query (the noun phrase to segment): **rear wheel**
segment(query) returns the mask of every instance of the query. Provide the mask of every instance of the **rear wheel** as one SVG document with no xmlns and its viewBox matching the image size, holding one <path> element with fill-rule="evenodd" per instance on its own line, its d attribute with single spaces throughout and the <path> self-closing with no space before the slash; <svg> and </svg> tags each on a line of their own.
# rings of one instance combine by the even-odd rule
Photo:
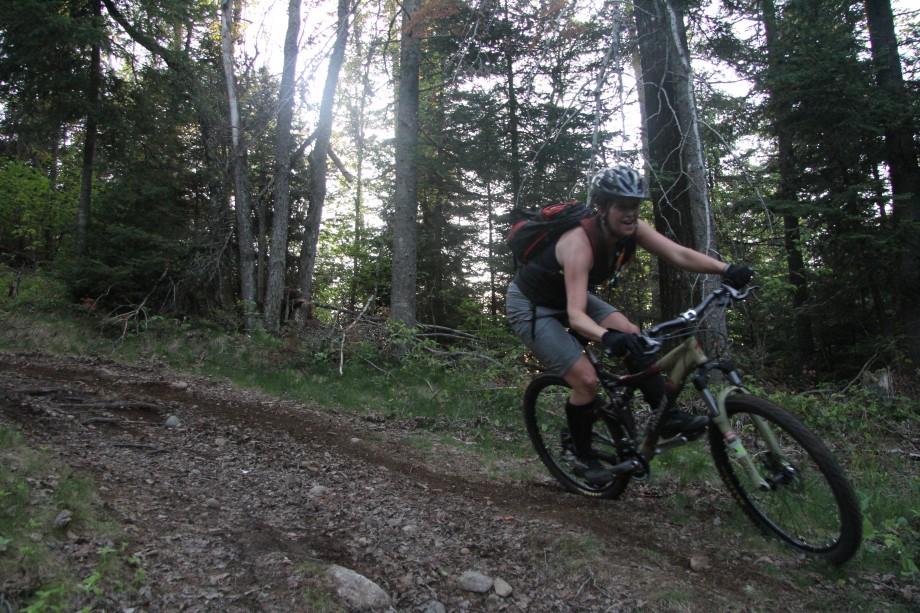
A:
<svg viewBox="0 0 920 613">
<path fill-rule="evenodd" d="M 710 444 L 715 463 L 723 480 L 746 513 L 761 529 L 801 551 L 822 557 L 835 564 L 843 564 L 855 554 L 862 539 L 862 519 L 855 493 L 845 473 L 826 446 L 794 416 L 771 402 L 751 396 L 738 394 L 726 400 L 726 411 L 732 430 L 739 438 L 765 483 L 758 483 L 728 446 L 720 430 L 713 425 L 710 429 Z M 776 441 L 775 446 L 769 443 L 770 434 Z"/>
<path fill-rule="evenodd" d="M 568 431 L 565 406 L 571 390 L 563 378 L 551 375 L 542 375 L 535 378 L 525 391 L 523 406 L 524 418 L 529 437 L 538 455 L 553 476 L 569 491 L 588 496 L 602 498 L 617 498 L 624 490 L 631 479 L 628 475 L 615 476 L 610 482 L 603 485 L 591 484 L 574 473 L 574 449 Z M 599 419 L 593 424 L 592 447 L 601 463 L 609 467 L 619 461 L 614 441 L 620 438 L 616 422 Z"/>
</svg>

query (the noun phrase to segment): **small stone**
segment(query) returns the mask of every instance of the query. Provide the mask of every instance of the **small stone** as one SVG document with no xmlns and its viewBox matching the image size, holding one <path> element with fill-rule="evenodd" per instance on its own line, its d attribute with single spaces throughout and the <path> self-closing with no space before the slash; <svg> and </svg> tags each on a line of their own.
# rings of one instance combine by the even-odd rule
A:
<svg viewBox="0 0 920 613">
<path fill-rule="evenodd" d="M 309 490 L 308 495 L 312 498 L 319 498 L 324 496 L 329 492 L 329 488 L 325 486 L 319 485 L 315 485 Z"/>
<path fill-rule="evenodd" d="M 507 582 L 500 578 L 495 578 L 493 588 L 496 594 L 502 598 L 506 598 L 512 594 L 513 588 Z"/>
<path fill-rule="evenodd" d="M 492 587 L 494 582 L 492 578 L 476 571 L 466 571 L 458 578 L 458 584 L 461 589 L 472 592 L 481 593 L 487 593 Z"/>
<path fill-rule="evenodd" d="M 174 428 L 179 427 L 181 423 L 179 419 L 174 415 L 170 415 L 166 420 L 164 425 L 168 428 Z"/>
<path fill-rule="evenodd" d="M 691 570 L 695 572 L 698 572 L 706 570 L 710 568 L 710 564 L 708 558 L 704 556 L 692 556 L 689 561 L 689 565 Z"/>
<path fill-rule="evenodd" d="M 410 535 L 415 534 L 418 530 L 417 526 L 410 524 L 402 527 L 402 532 L 407 535 Z"/>
<path fill-rule="evenodd" d="M 436 600 L 431 600 L 421 609 L 421 613 L 446 613 L 446 609 L 445 605 L 440 602 Z"/>
<path fill-rule="evenodd" d="M 377 584 L 352 570 L 336 565 L 332 565 L 327 569 L 326 574 L 334 584 L 336 593 L 348 605 L 351 610 L 359 611 L 378 610 L 390 606 L 390 596 L 381 588 Z"/>
<path fill-rule="evenodd" d="M 189 384 L 184 381 L 175 381 L 170 384 L 171 388 L 182 391 L 189 389 Z"/>
<path fill-rule="evenodd" d="M 225 438 L 221 437 L 217 437 L 214 441 L 215 446 L 219 447 L 224 447 L 228 442 L 229 441 Z"/>
<path fill-rule="evenodd" d="M 67 510 L 61 510 L 57 515 L 54 520 L 54 526 L 57 528 L 64 528 L 70 524 L 73 516 L 71 511 Z"/>
<path fill-rule="evenodd" d="M 467 555 L 471 552 L 470 551 L 468 548 L 464 547 L 460 549 L 460 553 L 463 555 Z"/>
<path fill-rule="evenodd" d="M 220 508 L 220 505 L 219 501 L 214 498 L 209 498 L 205 501 L 205 505 L 207 508 L 216 509 Z"/>
<path fill-rule="evenodd" d="M 353 437 L 349 439 L 352 444 L 354 444 L 360 442 L 360 439 L 355 437 Z"/>
</svg>

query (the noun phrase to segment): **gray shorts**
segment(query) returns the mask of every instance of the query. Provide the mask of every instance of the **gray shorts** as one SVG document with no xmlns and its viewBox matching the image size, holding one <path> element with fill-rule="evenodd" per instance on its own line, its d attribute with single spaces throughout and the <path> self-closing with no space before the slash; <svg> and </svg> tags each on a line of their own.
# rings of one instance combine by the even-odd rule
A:
<svg viewBox="0 0 920 613">
<path fill-rule="evenodd" d="M 567 318 L 565 310 L 539 306 L 534 310 L 533 304 L 520 290 L 513 281 L 508 288 L 506 296 L 506 314 L 511 329 L 535 355 L 550 373 L 564 375 L 575 363 L 582 354 L 583 349 L 580 343 L 568 332 L 564 322 Z M 596 322 L 599 323 L 618 310 L 593 294 L 589 293 L 585 312 Z"/>
</svg>

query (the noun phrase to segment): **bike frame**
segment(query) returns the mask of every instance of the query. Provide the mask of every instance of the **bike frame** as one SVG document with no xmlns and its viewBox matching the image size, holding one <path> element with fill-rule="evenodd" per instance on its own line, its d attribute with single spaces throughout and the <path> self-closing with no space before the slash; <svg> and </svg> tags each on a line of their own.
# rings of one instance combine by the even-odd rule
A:
<svg viewBox="0 0 920 613">
<path fill-rule="evenodd" d="M 726 401 L 733 394 L 747 392 L 742 383 L 740 375 L 730 361 L 712 360 L 706 355 L 698 338 L 694 334 L 668 352 L 645 371 L 628 375 L 615 376 L 605 372 L 596 356 L 590 350 L 586 352 L 611 400 L 610 406 L 614 407 L 614 417 L 623 421 L 616 413 L 618 389 L 630 390 L 621 405 L 633 421 L 628 408 L 628 402 L 639 381 L 645 377 L 659 372 L 666 373 L 669 387 L 675 391 L 652 415 L 642 443 L 640 460 L 645 464 L 646 471 L 653 457 L 671 448 L 686 444 L 692 440 L 681 435 L 658 446 L 658 424 L 663 414 L 683 389 L 689 378 L 704 399 L 712 421 L 722 434 L 728 448 L 752 481 L 762 490 L 772 489 L 770 485 L 762 476 L 749 452 L 745 449 L 739 436 L 732 429 L 726 410 Z M 750 417 L 766 443 L 774 459 L 788 470 L 794 470 L 791 465 L 783 456 L 780 445 L 768 424 L 755 415 Z M 716 369 L 726 376 L 729 383 L 715 395 L 709 388 L 709 373 Z M 628 435 L 635 441 L 635 428 L 627 428 Z M 628 472 L 627 462 L 622 462 L 623 472 Z M 696 311 L 690 311 L 691 317 L 696 318 Z"/>
</svg>

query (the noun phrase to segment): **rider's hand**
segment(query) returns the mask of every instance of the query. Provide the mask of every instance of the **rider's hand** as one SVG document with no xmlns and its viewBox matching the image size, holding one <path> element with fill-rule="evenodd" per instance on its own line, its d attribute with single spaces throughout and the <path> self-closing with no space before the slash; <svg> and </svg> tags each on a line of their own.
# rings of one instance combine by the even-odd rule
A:
<svg viewBox="0 0 920 613">
<path fill-rule="evenodd" d="M 744 288 L 750 281 L 754 275 L 754 271 L 746 265 L 738 266 L 730 263 L 722 275 L 725 283 L 737 290 Z"/>
<path fill-rule="evenodd" d="M 639 355 L 643 353 L 643 347 L 639 336 L 635 334 L 631 334 L 612 329 L 608 329 L 608 331 L 602 336 L 601 341 L 607 351 L 612 355 L 617 357 L 621 357 L 627 354 Z"/>
</svg>

